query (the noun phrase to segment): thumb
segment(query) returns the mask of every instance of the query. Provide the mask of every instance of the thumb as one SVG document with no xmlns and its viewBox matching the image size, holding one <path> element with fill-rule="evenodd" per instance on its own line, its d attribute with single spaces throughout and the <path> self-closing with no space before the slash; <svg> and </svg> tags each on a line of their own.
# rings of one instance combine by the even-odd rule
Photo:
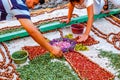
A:
<svg viewBox="0 0 120 80">
<path fill-rule="evenodd" d="M 68 20 L 66 21 L 67 25 L 70 21 Z"/>
</svg>

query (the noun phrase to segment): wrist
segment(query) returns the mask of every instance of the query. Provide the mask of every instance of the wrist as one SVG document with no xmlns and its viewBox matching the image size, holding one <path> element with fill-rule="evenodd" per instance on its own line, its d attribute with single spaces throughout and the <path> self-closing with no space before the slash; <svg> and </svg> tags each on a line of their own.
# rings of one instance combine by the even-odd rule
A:
<svg viewBox="0 0 120 80">
<path fill-rule="evenodd" d="M 72 18 L 68 18 L 69 22 L 71 19 Z"/>
<path fill-rule="evenodd" d="M 84 35 L 89 36 L 89 33 L 84 33 Z"/>
</svg>

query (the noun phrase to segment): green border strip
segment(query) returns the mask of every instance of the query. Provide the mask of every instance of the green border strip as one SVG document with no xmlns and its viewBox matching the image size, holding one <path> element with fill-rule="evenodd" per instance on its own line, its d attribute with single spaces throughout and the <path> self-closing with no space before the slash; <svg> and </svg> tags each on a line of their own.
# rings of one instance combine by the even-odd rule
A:
<svg viewBox="0 0 120 80">
<path fill-rule="evenodd" d="M 75 18 L 73 18 L 69 24 L 63 23 L 58 22 L 60 21 L 51 23 L 38 26 L 40 31 L 43 32 L 50 31 L 48 30 L 53 30 L 59 28 L 60 28 L 73 24 L 87 21 L 88 17 L 89 16 L 84 15 L 86 16 L 82 16 Z M 15 39 L 17 38 L 21 38 L 26 36 L 30 36 L 29 35 L 26 31 L 27 30 L 20 30 L 22 31 L 11 32 L 13 33 L 8 33 L 1 35 L 0 36 L 0 42 L 2 42 Z M 108 14 L 102 13 L 98 15 L 96 15 L 95 14 L 94 19 L 98 19 L 108 16 L 115 14 L 116 14 L 120 13 L 120 9 L 112 9 Z"/>
</svg>

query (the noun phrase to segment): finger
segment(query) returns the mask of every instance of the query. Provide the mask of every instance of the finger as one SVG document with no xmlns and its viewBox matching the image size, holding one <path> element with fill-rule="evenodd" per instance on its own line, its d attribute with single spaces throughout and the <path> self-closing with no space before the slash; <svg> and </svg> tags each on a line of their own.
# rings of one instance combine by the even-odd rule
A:
<svg viewBox="0 0 120 80">
<path fill-rule="evenodd" d="M 81 38 L 81 36 L 78 36 L 77 40 L 80 40 Z"/>
<path fill-rule="evenodd" d="M 81 37 L 82 36 L 79 36 L 79 40 Z"/>
<path fill-rule="evenodd" d="M 61 22 L 65 22 L 65 20 L 58 20 Z"/>
<path fill-rule="evenodd" d="M 63 22 L 66 20 L 62 19 L 58 21 Z"/>
<path fill-rule="evenodd" d="M 82 42 L 82 40 L 80 39 L 78 39 L 77 42 Z"/>
<path fill-rule="evenodd" d="M 70 21 L 65 22 L 68 24 Z"/>
<path fill-rule="evenodd" d="M 76 41 L 80 42 L 85 41 L 85 39 L 81 37 Z"/>
<path fill-rule="evenodd" d="M 70 22 L 66 20 L 66 23 L 68 23 Z"/>
<path fill-rule="evenodd" d="M 62 55 L 60 52 L 58 55 L 55 56 L 59 58 L 63 56 Z"/>
</svg>

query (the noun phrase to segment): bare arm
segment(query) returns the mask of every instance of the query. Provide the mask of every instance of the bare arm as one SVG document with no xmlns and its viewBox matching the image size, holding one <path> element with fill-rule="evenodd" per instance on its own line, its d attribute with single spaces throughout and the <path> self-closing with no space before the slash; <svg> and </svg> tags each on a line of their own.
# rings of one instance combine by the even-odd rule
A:
<svg viewBox="0 0 120 80">
<path fill-rule="evenodd" d="M 85 32 L 86 33 L 84 33 L 81 35 L 80 35 L 78 40 L 76 41 L 81 42 L 87 40 L 88 37 L 90 33 L 90 29 L 91 30 L 94 18 L 93 7 L 93 5 L 92 5 L 88 7 L 87 10 L 88 17 L 87 26 Z"/>
<path fill-rule="evenodd" d="M 67 8 L 69 8 L 68 13 L 68 19 L 71 20 L 72 14 L 74 9 L 74 5 L 71 3 L 69 3 L 69 7 Z"/>
<path fill-rule="evenodd" d="M 38 32 L 38 30 L 34 25 L 31 20 L 27 19 L 19 19 L 19 21 L 21 24 L 26 30 L 35 41 L 42 46 L 55 55 L 59 57 L 60 56 L 61 56 L 60 50 L 54 50 L 54 48 L 48 43 L 46 39 L 45 40 L 43 36 L 40 32 L 39 30 Z"/>
<path fill-rule="evenodd" d="M 68 24 L 70 22 L 74 8 L 74 5 L 69 2 L 68 7 L 68 17 L 69 18 L 60 20 L 60 22 L 66 22 Z"/>
<path fill-rule="evenodd" d="M 93 5 L 92 5 L 88 7 L 87 10 L 88 17 L 87 26 L 85 33 L 87 35 L 89 35 L 93 22 L 94 18 Z"/>
</svg>

